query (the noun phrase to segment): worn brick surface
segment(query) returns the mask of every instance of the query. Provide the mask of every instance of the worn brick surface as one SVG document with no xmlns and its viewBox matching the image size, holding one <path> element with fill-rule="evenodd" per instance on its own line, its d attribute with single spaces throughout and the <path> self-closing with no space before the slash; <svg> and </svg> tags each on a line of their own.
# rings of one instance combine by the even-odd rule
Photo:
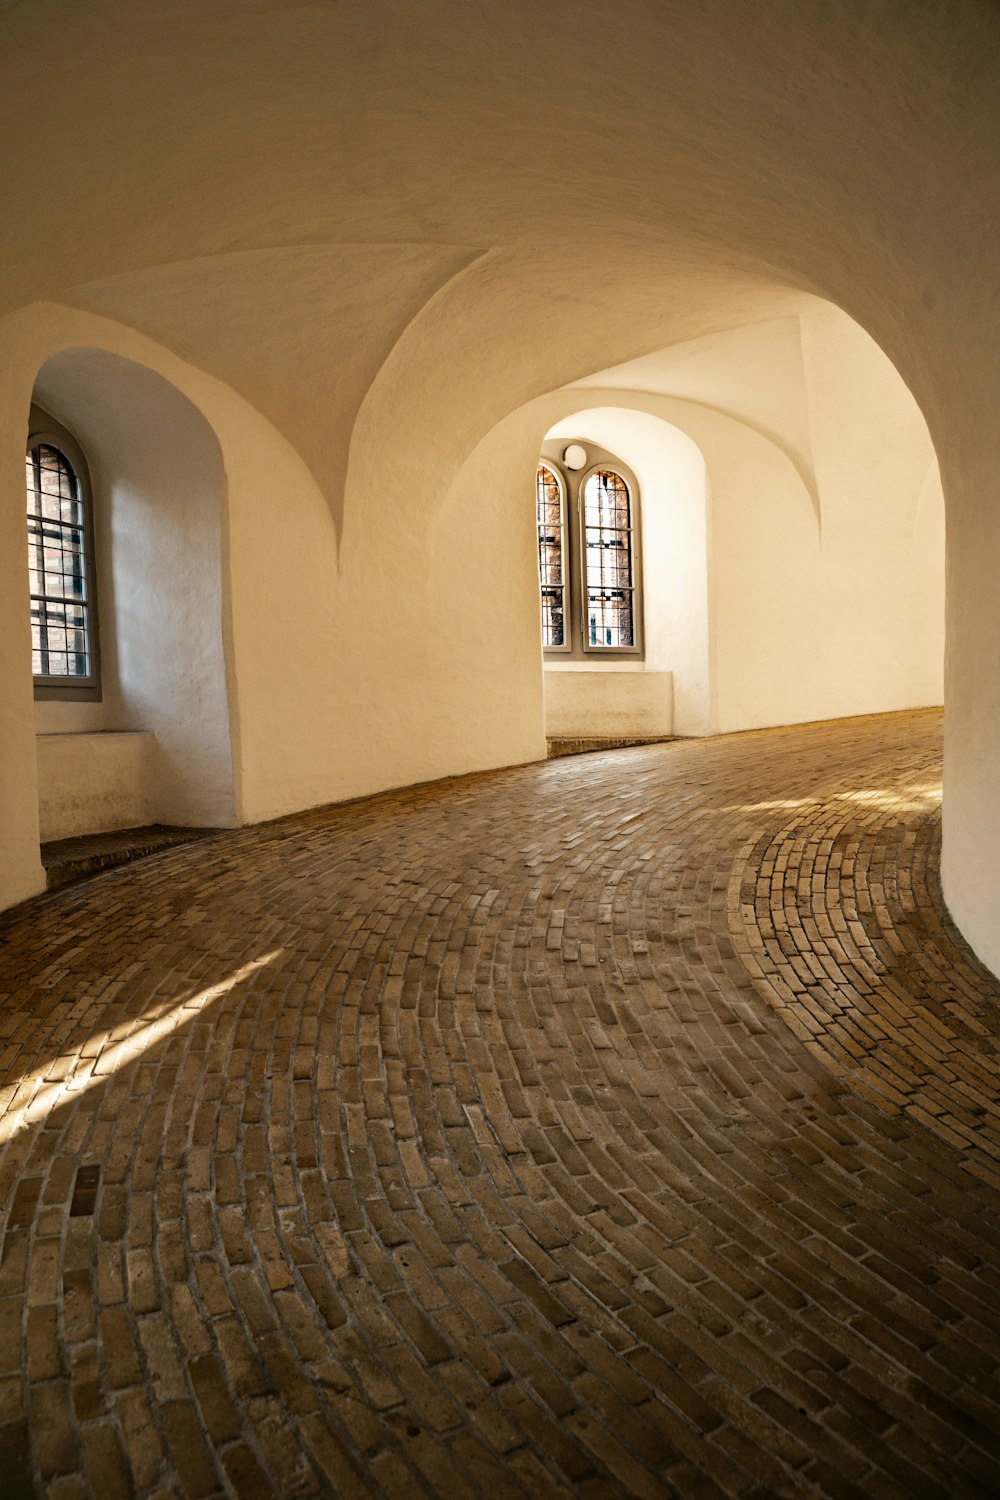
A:
<svg viewBox="0 0 1000 1500">
<path fill-rule="evenodd" d="M 439 784 L 203 840 L 38 900 L 0 920 L 0 1465 L 10 1494 L 68 1496 L 788 1496 L 971 1497 L 996 1493 L 1000 1459 L 999 991 L 950 926 L 938 888 L 940 716 L 923 712 L 604 753 Z M 80 1167 L 100 1168 L 93 1212 L 69 1212 Z"/>
</svg>

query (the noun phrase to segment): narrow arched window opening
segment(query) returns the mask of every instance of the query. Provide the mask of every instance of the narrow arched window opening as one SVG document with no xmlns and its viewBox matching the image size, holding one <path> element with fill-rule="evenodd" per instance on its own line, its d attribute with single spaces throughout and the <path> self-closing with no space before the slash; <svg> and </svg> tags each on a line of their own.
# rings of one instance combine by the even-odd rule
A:
<svg viewBox="0 0 1000 1500">
<path fill-rule="evenodd" d="M 94 576 L 89 485 L 82 455 L 70 436 L 35 408 L 26 456 L 26 496 L 33 679 L 37 696 L 97 696 L 99 692 Z"/>
<path fill-rule="evenodd" d="M 635 643 L 634 589 L 631 503 L 628 487 L 620 474 L 608 469 L 600 469 L 590 475 L 583 488 L 582 497 L 586 593 L 587 644 L 593 647 L 632 649 Z"/>
<path fill-rule="evenodd" d="M 551 467 L 541 462 L 538 467 L 536 478 L 536 500 L 539 574 L 541 597 L 543 644 L 546 649 L 562 648 L 567 644 L 565 603 L 566 589 L 566 529 L 563 485 Z"/>
<path fill-rule="evenodd" d="M 639 552 L 638 486 L 632 471 L 612 454 L 591 444 L 546 442 L 536 472 L 536 513 L 543 650 L 547 655 L 571 658 L 643 657 Z"/>
</svg>

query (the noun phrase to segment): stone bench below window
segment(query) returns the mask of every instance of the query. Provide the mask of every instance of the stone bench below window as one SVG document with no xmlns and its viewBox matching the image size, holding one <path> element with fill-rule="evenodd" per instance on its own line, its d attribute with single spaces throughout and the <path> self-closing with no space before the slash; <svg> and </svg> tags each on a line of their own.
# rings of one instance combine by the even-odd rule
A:
<svg viewBox="0 0 1000 1500">
<path fill-rule="evenodd" d="M 146 825 L 152 821 L 152 790 L 151 786 L 153 734 L 147 731 L 52 733 L 37 735 L 40 835 L 43 842 Z"/>
<path fill-rule="evenodd" d="M 545 695 L 545 732 L 549 740 L 605 739 L 622 741 L 626 740 L 667 738 L 673 734 L 672 674 L 668 672 L 628 672 L 603 670 L 571 671 L 547 668 L 544 673 Z"/>
</svg>

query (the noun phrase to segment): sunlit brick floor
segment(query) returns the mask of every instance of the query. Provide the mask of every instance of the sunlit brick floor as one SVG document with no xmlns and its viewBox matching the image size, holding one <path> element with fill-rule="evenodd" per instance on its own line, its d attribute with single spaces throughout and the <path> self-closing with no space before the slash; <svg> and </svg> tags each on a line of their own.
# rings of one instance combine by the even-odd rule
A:
<svg viewBox="0 0 1000 1500">
<path fill-rule="evenodd" d="M 940 716 L 925 712 L 583 756 L 419 789 L 204 840 L 36 901 L 0 921 L 3 1248 L 0 1281 L 0 1494 L 53 1496 L 520 1496 L 994 1496 L 1000 1488 L 999 992 L 949 926 L 937 887 Z M 78 1169 L 98 1166 L 96 1193 Z"/>
</svg>

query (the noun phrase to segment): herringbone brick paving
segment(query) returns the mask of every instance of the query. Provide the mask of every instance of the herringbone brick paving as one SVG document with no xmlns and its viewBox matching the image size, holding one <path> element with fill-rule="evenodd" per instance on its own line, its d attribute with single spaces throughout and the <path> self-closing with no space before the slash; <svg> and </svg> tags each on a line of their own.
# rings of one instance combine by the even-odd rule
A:
<svg viewBox="0 0 1000 1500">
<path fill-rule="evenodd" d="M 392 794 L 206 840 L 32 903 L 0 921 L 0 1051 L 5 1220 L 0 1277 L 0 1488 L 9 1497 L 217 1496 L 793 1496 L 954 1497 L 996 1494 L 1000 1469 L 997 989 L 947 922 L 937 885 L 940 716 L 926 712 L 579 757 Z M 78 1171 L 98 1166 L 96 1191 Z"/>
</svg>

